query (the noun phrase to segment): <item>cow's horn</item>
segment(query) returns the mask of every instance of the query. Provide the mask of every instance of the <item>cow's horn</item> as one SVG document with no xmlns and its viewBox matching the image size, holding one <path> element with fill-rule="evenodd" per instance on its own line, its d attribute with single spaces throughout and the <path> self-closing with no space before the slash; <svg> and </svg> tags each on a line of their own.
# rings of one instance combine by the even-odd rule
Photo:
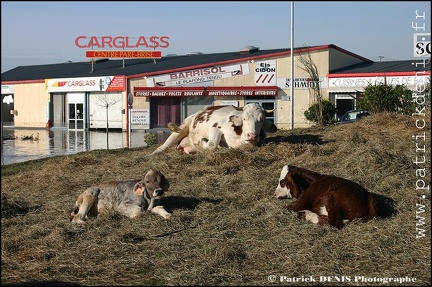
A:
<svg viewBox="0 0 432 287">
<path fill-rule="evenodd" d="M 265 109 L 265 111 L 264 109 L 265 113 L 270 114 L 274 112 L 276 108 L 269 110 Z"/>
</svg>

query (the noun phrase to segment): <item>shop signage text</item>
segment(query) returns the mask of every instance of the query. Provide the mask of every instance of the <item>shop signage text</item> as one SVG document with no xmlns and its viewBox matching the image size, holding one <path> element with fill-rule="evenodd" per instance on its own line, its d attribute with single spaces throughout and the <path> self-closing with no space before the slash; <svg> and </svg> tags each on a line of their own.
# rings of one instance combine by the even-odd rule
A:
<svg viewBox="0 0 432 287">
<path fill-rule="evenodd" d="M 131 124 L 135 129 L 140 128 L 144 128 L 142 129 L 149 128 L 150 123 L 149 114 L 149 109 L 131 109 Z"/>
<path fill-rule="evenodd" d="M 309 78 L 294 78 L 293 81 L 294 85 L 293 83 L 295 89 L 306 89 L 315 87 L 319 84 L 321 88 L 325 88 L 326 86 L 326 79 L 324 78 L 320 78 L 319 81 L 313 81 Z M 291 80 L 290 78 L 286 78 L 284 88 L 288 89 L 289 88 L 291 87 L 291 83 L 290 85 Z"/>
<path fill-rule="evenodd" d="M 2 85 L 1 88 L 1 94 L 15 93 L 14 92 L 14 86 L 12 85 Z"/>
<path fill-rule="evenodd" d="M 263 61 L 255 62 L 255 84 L 258 85 L 265 85 L 269 86 L 276 85 L 276 60 L 269 60 L 267 61 Z"/>
<path fill-rule="evenodd" d="M 132 50 L 126 51 L 101 50 L 92 50 L 90 51 L 86 51 L 86 57 L 89 58 L 161 58 L 162 54 L 161 51 L 136 51 Z"/>
<path fill-rule="evenodd" d="M 125 76 L 106 76 L 104 77 L 73 78 L 49 79 L 45 80 L 46 87 L 48 92 L 66 92 L 81 91 L 85 92 L 96 91 L 125 91 Z"/>
<path fill-rule="evenodd" d="M 242 64 L 239 64 L 222 66 L 218 66 L 192 70 L 185 71 L 147 78 L 147 87 L 163 87 L 178 86 L 187 85 L 206 82 L 226 78 L 238 76 L 249 75 L 249 65 L 246 63 Z"/>
<path fill-rule="evenodd" d="M 79 48 L 118 48 L 150 48 L 154 49 L 159 48 L 168 48 L 170 44 L 169 43 L 169 36 L 154 36 L 148 37 L 148 41 L 145 36 L 134 37 L 124 36 L 100 36 L 102 37 L 94 36 L 78 36 L 75 40 L 75 45 Z"/>
<path fill-rule="evenodd" d="M 165 88 L 143 87 L 138 87 L 134 88 L 134 96 L 139 97 L 167 97 L 200 96 L 276 96 L 278 92 L 278 86 L 270 86 L 268 87 L 191 87 Z"/>
<path fill-rule="evenodd" d="M 360 77 L 338 78 L 329 78 L 329 87 L 367 87 L 369 84 L 374 85 L 386 82 L 387 84 L 392 85 L 399 85 L 414 86 L 420 84 L 426 84 L 429 80 L 429 75 L 419 75 L 417 76 L 402 76 L 380 77 Z"/>
</svg>

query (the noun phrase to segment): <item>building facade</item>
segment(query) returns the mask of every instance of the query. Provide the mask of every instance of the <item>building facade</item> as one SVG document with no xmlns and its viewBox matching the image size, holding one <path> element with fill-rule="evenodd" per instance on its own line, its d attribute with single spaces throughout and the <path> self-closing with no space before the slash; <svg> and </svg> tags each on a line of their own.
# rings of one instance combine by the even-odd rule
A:
<svg viewBox="0 0 432 287">
<path fill-rule="evenodd" d="M 18 127 L 32 127 L 63 128 L 73 130 L 95 129 L 148 130 L 166 129 L 168 122 L 181 123 L 186 117 L 207 105 L 233 105 L 241 107 L 250 102 L 260 103 L 265 109 L 274 110 L 268 117 L 279 129 L 302 128 L 314 125 L 304 117 L 304 113 L 314 102 L 310 88 L 313 84 L 301 65 L 298 58 L 307 54 L 317 67 L 319 74 L 319 83 L 324 97 L 335 104 L 339 115 L 350 109 L 355 109 L 359 96 L 367 85 L 386 81 L 391 84 L 403 84 L 414 90 L 419 82 L 427 83 L 430 78 L 430 66 L 408 65 L 406 61 L 398 61 L 391 64 L 374 62 L 333 45 L 294 49 L 294 67 L 293 84 L 291 84 L 291 49 L 261 50 L 250 45 L 237 52 L 216 54 L 193 53 L 185 55 L 168 56 L 152 61 L 129 60 L 121 65 L 121 61 L 101 60 L 88 63 L 71 63 L 48 65 L 21 67 L 2 73 L 2 124 Z M 294 97 L 290 98 L 292 86 Z"/>
</svg>

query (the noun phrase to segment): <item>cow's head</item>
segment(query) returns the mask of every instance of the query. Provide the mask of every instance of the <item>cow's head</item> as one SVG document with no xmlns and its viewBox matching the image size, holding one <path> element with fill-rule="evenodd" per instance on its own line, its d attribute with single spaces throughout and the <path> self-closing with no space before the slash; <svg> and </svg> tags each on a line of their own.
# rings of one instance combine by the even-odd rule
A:
<svg viewBox="0 0 432 287">
<path fill-rule="evenodd" d="M 317 177 L 321 176 L 320 174 L 293 166 L 294 165 L 285 165 L 282 169 L 279 179 L 278 185 L 274 193 L 274 197 L 278 199 L 293 198 L 298 198 L 311 184 Z"/>
<path fill-rule="evenodd" d="M 143 179 L 135 185 L 135 194 L 141 187 L 142 193 L 148 204 L 148 210 L 151 210 L 157 203 L 157 201 L 161 199 L 168 190 L 170 185 L 169 182 L 161 172 L 157 170 L 151 169 L 145 174 Z"/>
<path fill-rule="evenodd" d="M 289 165 L 284 165 L 280 174 L 278 185 L 274 193 L 274 197 L 277 199 L 281 199 L 292 198 L 291 189 L 290 191 L 289 182 L 289 175 L 288 177 L 289 169 Z"/>
<path fill-rule="evenodd" d="M 248 143 L 256 145 L 260 145 L 265 139 L 268 132 L 276 132 L 277 128 L 274 124 L 266 119 L 265 114 L 266 111 L 259 104 L 255 103 L 249 103 L 244 106 L 241 114 L 237 115 L 231 115 L 230 120 L 233 124 L 235 130 L 238 135 L 241 135 L 243 143 Z"/>
</svg>

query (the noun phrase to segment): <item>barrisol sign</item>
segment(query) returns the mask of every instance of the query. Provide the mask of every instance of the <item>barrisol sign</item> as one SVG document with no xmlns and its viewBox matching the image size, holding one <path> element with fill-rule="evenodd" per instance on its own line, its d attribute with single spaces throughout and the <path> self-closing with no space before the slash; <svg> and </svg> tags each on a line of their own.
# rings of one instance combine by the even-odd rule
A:
<svg viewBox="0 0 432 287">
<path fill-rule="evenodd" d="M 248 75 L 249 73 L 249 67 L 248 63 L 241 63 L 243 64 L 238 64 L 222 66 L 208 67 L 200 69 L 190 70 L 172 73 L 154 77 L 147 78 L 147 87 L 163 87 L 178 86 L 195 84 L 218 80 L 232 77 Z"/>
</svg>

